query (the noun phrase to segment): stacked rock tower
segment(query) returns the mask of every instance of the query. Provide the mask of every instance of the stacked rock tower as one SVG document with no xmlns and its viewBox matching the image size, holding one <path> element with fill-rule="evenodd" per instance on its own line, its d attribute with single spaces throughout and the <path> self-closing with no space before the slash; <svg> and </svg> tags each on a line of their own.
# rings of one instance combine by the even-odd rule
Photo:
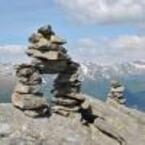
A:
<svg viewBox="0 0 145 145">
<path fill-rule="evenodd" d="M 78 79 L 78 74 L 79 64 L 76 63 L 72 61 L 70 61 L 64 71 L 60 72 L 54 82 L 54 89 L 53 91 L 55 95 L 54 97 L 56 97 L 52 100 L 56 105 L 54 106 L 54 110 L 58 113 L 62 114 L 63 115 L 69 115 L 70 112 L 76 112 L 78 111 L 80 107 L 82 102 L 85 100 L 82 94 L 80 94 L 81 86 L 81 84 L 79 80 Z"/>
<path fill-rule="evenodd" d="M 37 32 L 33 34 L 29 39 L 30 44 L 26 52 L 26 54 L 32 58 L 31 64 L 23 64 L 18 67 L 16 73 L 18 78 L 22 78 L 16 87 L 14 95 L 12 96 L 12 100 L 13 104 L 21 109 L 24 109 L 26 113 L 31 111 L 39 113 L 37 115 L 45 114 L 48 110 L 48 105 L 46 100 L 42 96 L 44 95 L 38 90 L 42 82 L 41 74 L 58 74 L 54 82 L 54 88 L 51 93 L 54 93 L 54 97 L 52 100 L 54 106 L 52 108 L 53 111 L 59 114 L 67 116 L 72 112 L 79 111 L 81 105 L 85 100 L 84 96 L 80 94 L 81 84 L 78 78 L 79 64 L 73 61 L 72 60 L 67 53 L 66 49 L 62 46 L 67 42 L 59 37 L 55 35 L 50 25 L 48 25 L 39 28 Z"/>
<path fill-rule="evenodd" d="M 125 89 L 123 85 L 118 81 L 112 81 L 111 84 L 111 88 L 108 95 L 108 101 L 109 99 L 113 100 L 119 104 L 125 104 L 126 102 L 126 98 L 125 100 L 124 93 Z"/>
<path fill-rule="evenodd" d="M 18 66 L 16 71 L 16 75 L 18 78 L 18 82 L 15 88 L 15 91 L 13 95 L 12 96 L 12 101 L 13 105 L 19 108 L 24 111 L 24 113 L 28 115 L 33 117 L 42 116 L 49 112 L 49 107 L 45 98 L 43 98 L 43 94 L 41 91 L 42 77 L 41 79 L 40 74 L 37 68 L 30 64 L 22 64 Z"/>
</svg>

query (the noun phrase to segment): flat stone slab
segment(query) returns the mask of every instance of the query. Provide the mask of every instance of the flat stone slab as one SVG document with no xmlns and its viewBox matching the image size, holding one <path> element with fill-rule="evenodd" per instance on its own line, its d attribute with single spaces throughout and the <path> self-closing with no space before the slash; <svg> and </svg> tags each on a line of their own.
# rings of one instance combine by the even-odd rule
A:
<svg viewBox="0 0 145 145">
<path fill-rule="evenodd" d="M 49 60 L 69 60 L 69 56 L 65 54 L 61 53 L 63 52 L 58 51 L 54 51 L 42 52 L 35 49 L 28 49 L 26 52 L 27 54 L 36 58 L 44 59 Z"/>
<path fill-rule="evenodd" d="M 25 110 L 26 108 L 26 110 L 37 109 L 41 108 L 48 105 L 47 99 L 43 97 L 38 95 L 28 94 L 22 94 L 14 93 L 12 96 L 12 101 L 13 105 L 17 107 Z"/>
</svg>

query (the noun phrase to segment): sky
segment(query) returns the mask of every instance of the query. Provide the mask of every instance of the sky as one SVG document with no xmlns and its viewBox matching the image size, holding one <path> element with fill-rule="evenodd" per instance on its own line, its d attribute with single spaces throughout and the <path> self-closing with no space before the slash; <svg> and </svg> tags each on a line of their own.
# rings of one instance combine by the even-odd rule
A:
<svg viewBox="0 0 145 145">
<path fill-rule="evenodd" d="M 28 37 L 34 32 L 41 26 L 48 24 L 52 25 L 52 27 L 57 34 L 62 37 L 66 39 L 68 43 L 66 46 L 69 51 L 68 53 L 77 61 L 89 61 L 99 63 L 104 63 L 108 64 L 117 63 L 122 63 L 130 61 L 145 60 L 145 0 L 26 0 L 22 1 L 14 0 L 0 0 L 0 35 L 1 33 L 0 42 L 0 63 L 18 63 L 24 61 L 29 58 L 25 55 L 25 50 L 28 45 Z"/>
</svg>

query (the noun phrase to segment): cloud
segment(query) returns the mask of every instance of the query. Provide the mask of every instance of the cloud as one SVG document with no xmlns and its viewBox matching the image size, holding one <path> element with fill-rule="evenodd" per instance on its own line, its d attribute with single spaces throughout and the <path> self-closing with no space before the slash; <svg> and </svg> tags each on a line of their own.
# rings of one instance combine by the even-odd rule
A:
<svg viewBox="0 0 145 145">
<path fill-rule="evenodd" d="M 126 23 L 134 23 L 141 24 L 145 22 L 145 16 L 144 18 L 145 12 L 145 1 L 143 0 L 54 0 L 58 6 L 62 8 L 62 10 L 66 11 L 69 16 L 80 22 L 86 23 L 101 24 L 107 24 Z"/>
<path fill-rule="evenodd" d="M 27 60 L 27 58 L 24 52 L 25 52 L 26 47 L 21 45 L 1 45 L 0 48 L 0 63 L 18 63 L 23 62 Z"/>
<path fill-rule="evenodd" d="M 93 38 L 87 37 L 78 39 L 71 43 L 70 42 L 70 46 L 68 46 L 69 51 L 68 52 L 73 59 L 80 62 L 84 62 L 105 63 L 109 64 L 116 63 L 121 63 L 131 61 L 141 60 L 145 60 L 145 36 L 133 35 L 124 35 L 112 38 L 105 37 Z M 0 63 L 20 63 L 30 61 L 30 58 L 25 54 L 25 50 L 27 47 L 19 45 L 2 45 L 4 46 L 0 46 Z"/>
<path fill-rule="evenodd" d="M 108 63 L 121 63 L 130 61 L 143 60 L 145 59 L 145 36 L 132 35 L 128 36 L 127 35 L 125 36 L 119 36 L 116 38 L 82 38 L 76 42 L 76 45 L 72 46 L 71 52 L 72 52 L 74 59 L 78 60 L 79 61 L 87 61 L 96 62 L 101 63 L 99 62 Z M 72 49 L 75 48 L 77 49 Z"/>
<path fill-rule="evenodd" d="M 25 47 L 20 45 L 2 45 L 1 44 L 0 49 L 1 54 L 5 53 L 10 54 L 20 54 L 24 52 Z"/>
<path fill-rule="evenodd" d="M 121 36 L 119 37 L 109 45 L 112 47 L 116 47 L 117 49 L 121 48 L 119 49 L 124 49 L 130 51 L 144 51 L 145 49 L 145 36 L 141 36 L 134 35 L 130 36 L 125 36 L 121 37 Z"/>
</svg>

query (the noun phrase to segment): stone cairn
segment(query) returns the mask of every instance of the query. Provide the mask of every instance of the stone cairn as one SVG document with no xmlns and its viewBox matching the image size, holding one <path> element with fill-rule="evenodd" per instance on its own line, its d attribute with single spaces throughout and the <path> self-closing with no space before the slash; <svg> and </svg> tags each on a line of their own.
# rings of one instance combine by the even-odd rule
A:
<svg viewBox="0 0 145 145">
<path fill-rule="evenodd" d="M 41 89 L 42 79 L 38 70 L 36 67 L 30 64 L 22 64 L 16 67 L 16 75 L 18 78 L 18 82 L 15 88 L 15 91 L 12 96 L 12 101 L 13 105 L 20 109 L 24 111 L 25 114 L 33 117 L 42 116 L 47 114 L 48 112 L 49 114 L 49 106 L 46 99 L 43 96 L 43 92 L 42 94 Z"/>
<path fill-rule="evenodd" d="M 62 115 L 67 116 L 72 112 L 79 112 L 81 105 L 85 100 L 84 95 L 80 94 L 81 84 L 78 78 L 79 64 L 73 61 L 72 60 L 67 53 L 66 49 L 62 46 L 67 42 L 59 37 L 55 35 L 50 25 L 48 25 L 39 28 L 37 32 L 33 34 L 29 39 L 30 44 L 27 50 L 26 49 L 26 53 L 32 59 L 30 64 L 22 64 L 17 67 L 16 71 L 16 75 L 18 78 L 18 83 L 16 86 L 14 94 L 12 96 L 12 101 L 13 105 L 19 108 L 24 111 L 27 115 L 35 117 L 44 115 L 49 112 L 50 109 L 47 100 L 43 97 L 43 93 L 40 90 L 42 82 L 41 74 L 58 74 L 54 82 L 54 88 L 51 92 L 54 94 L 54 98 L 52 100 L 53 105 L 51 109 L 54 112 Z"/>
<path fill-rule="evenodd" d="M 108 100 L 111 100 L 109 99 L 113 100 L 119 104 L 123 104 L 122 105 L 126 103 L 126 99 L 124 98 L 124 94 L 125 88 L 120 82 L 116 81 L 112 81 L 111 84 L 111 88 L 108 95 Z"/>
</svg>

